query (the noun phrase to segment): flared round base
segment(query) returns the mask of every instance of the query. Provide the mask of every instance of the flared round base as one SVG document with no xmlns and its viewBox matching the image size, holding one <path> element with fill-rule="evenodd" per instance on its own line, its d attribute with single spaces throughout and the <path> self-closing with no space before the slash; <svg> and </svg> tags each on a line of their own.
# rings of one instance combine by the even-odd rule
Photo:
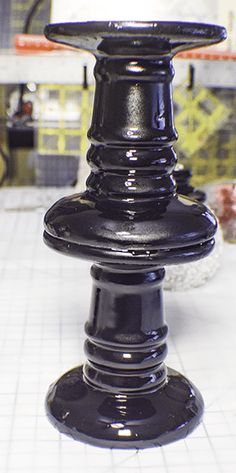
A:
<svg viewBox="0 0 236 473">
<path fill-rule="evenodd" d="M 84 378 L 82 367 L 78 367 L 65 374 L 54 384 L 50 387 L 46 401 L 46 408 L 49 419 L 60 432 L 70 436 L 77 440 L 96 446 L 111 448 L 132 448 L 139 449 L 164 445 L 186 437 L 200 422 L 203 412 L 203 400 L 201 395 L 194 385 L 178 372 L 168 368 L 168 374 L 167 383 L 157 391 L 135 394 L 122 394 L 102 391 L 88 384 Z"/>
</svg>

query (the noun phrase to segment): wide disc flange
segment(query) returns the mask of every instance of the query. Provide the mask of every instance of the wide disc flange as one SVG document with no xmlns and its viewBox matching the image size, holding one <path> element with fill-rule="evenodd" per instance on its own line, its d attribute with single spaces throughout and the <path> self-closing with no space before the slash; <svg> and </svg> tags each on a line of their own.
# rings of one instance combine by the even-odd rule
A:
<svg viewBox="0 0 236 473">
<path fill-rule="evenodd" d="M 180 51 L 214 44 L 219 42 L 226 38 L 226 31 L 224 27 L 216 25 L 197 23 L 166 21 L 154 21 L 150 22 L 144 21 L 110 21 L 102 22 L 98 21 L 96 22 L 62 23 L 47 25 L 45 29 L 45 35 L 50 40 L 71 46 L 88 50 L 94 53 L 98 51 L 105 52 L 107 48 L 103 46 L 108 40 L 132 37 L 146 38 L 148 41 L 152 38 L 157 39 L 159 43 L 164 40 L 166 46 L 168 45 L 167 51 L 174 54 Z M 145 54 L 150 54 L 150 42 L 149 49 Z M 124 48 L 121 54 L 125 54 Z"/>
<path fill-rule="evenodd" d="M 131 395 L 107 392 L 97 389 L 86 382 L 83 375 L 83 368 L 79 367 L 72 370 L 64 375 L 54 384 L 50 387 L 46 402 L 47 413 L 50 421 L 60 432 L 70 436 L 77 440 L 96 446 L 111 448 L 143 448 L 159 446 L 184 438 L 199 424 L 203 413 L 203 398 L 195 386 L 183 376 L 177 372 L 168 368 L 167 382 L 165 386 L 156 391 Z"/>
</svg>

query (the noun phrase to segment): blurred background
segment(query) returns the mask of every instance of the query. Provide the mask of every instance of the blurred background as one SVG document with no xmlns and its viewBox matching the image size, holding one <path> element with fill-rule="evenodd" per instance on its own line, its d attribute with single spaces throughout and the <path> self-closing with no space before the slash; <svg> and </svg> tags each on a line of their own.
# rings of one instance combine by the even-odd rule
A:
<svg viewBox="0 0 236 473">
<path fill-rule="evenodd" d="M 51 186 L 56 187 L 75 186 L 76 190 L 83 190 L 89 170 L 86 161 L 87 140 L 86 136 L 90 121 L 94 90 L 93 67 L 94 61 L 92 56 L 81 51 L 77 52 L 49 42 L 43 36 L 44 25 L 50 22 L 118 19 L 177 20 L 216 23 L 226 26 L 229 38 L 220 46 L 189 53 L 176 58 L 174 62 L 176 73 L 174 88 L 175 123 L 180 137 L 176 146 L 181 164 L 192 170 L 192 185 L 200 187 L 208 185 L 211 193 L 212 183 L 225 184 L 218 200 L 225 206 L 225 199 L 230 201 L 230 208 L 235 207 L 234 180 L 236 176 L 236 113 L 236 4 L 234 0 L 201 0 L 197 2 L 173 0 L 168 3 L 150 0 L 145 3 L 145 19 L 142 4 L 134 1 L 119 0 L 118 6 L 106 0 L 0 0 L 0 186 Z"/>
</svg>

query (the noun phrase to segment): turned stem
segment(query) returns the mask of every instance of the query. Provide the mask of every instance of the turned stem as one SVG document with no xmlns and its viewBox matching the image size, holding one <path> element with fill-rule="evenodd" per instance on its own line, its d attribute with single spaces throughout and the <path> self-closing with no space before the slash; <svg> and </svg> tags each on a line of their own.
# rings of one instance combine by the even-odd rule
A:
<svg viewBox="0 0 236 473">
<path fill-rule="evenodd" d="M 175 184 L 171 174 L 176 163 L 176 156 L 172 146 L 177 137 L 173 122 L 172 91 L 173 68 L 170 58 L 149 59 L 137 58 L 98 58 L 95 68 L 96 87 L 93 117 L 91 127 L 88 134 L 92 144 L 88 154 L 88 162 L 93 169 L 87 181 L 87 187 L 90 196 L 98 202 L 113 205 L 126 210 L 150 208 L 157 201 L 170 199 L 175 191 Z"/>
<path fill-rule="evenodd" d="M 166 369 L 163 362 L 166 356 L 167 348 L 166 343 L 167 327 L 164 323 L 162 295 L 162 282 L 164 278 L 164 269 L 155 267 L 141 270 L 123 269 L 101 265 L 93 265 L 91 271 L 94 284 L 89 322 L 85 325 L 88 338 L 85 343 L 85 353 L 88 360 L 84 367 L 85 378 L 91 383 L 99 388 L 109 391 L 130 392 L 158 389 L 166 382 Z"/>
</svg>

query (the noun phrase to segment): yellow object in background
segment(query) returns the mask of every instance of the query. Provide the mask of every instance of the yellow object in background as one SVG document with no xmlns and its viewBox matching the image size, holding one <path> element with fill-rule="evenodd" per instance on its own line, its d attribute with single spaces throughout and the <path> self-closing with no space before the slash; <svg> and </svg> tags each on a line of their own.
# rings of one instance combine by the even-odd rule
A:
<svg viewBox="0 0 236 473">
<path fill-rule="evenodd" d="M 177 106 L 177 116 L 175 122 L 179 137 L 179 144 L 183 152 L 191 156 L 205 145 L 208 140 L 228 119 L 229 111 L 225 106 L 209 89 L 203 88 L 198 88 L 193 90 L 189 90 L 184 83 L 184 86 L 176 87 L 174 97 L 175 103 Z"/>
<path fill-rule="evenodd" d="M 193 173 L 192 181 L 194 185 L 198 186 L 209 182 L 231 180 L 236 177 L 236 140 L 235 136 L 236 122 L 235 110 L 236 100 L 235 89 L 211 89 L 196 87 L 192 90 L 188 90 L 186 83 L 174 89 L 174 101 L 176 110 L 175 114 L 176 118 L 175 122 L 179 137 L 176 147 L 178 151 L 180 162 L 191 168 Z"/>
<path fill-rule="evenodd" d="M 236 95 L 234 89 L 210 89 L 199 87 L 189 90 L 185 83 L 174 89 L 174 103 L 176 110 L 176 118 L 175 122 L 179 137 L 176 147 L 178 151 L 180 162 L 190 167 L 193 173 L 192 181 L 194 185 L 201 185 L 209 182 L 231 180 L 236 176 L 236 138 L 235 134 L 236 124 L 235 110 L 236 106 Z M 47 155 L 80 155 L 82 160 L 86 160 L 86 154 L 89 144 L 87 138 L 87 131 L 90 125 L 94 88 L 91 84 L 86 90 L 80 85 L 40 85 L 38 93 L 40 104 L 37 153 Z M 53 101 L 55 101 L 55 110 L 53 110 Z M 68 105 L 73 103 L 74 108 Z"/>
<path fill-rule="evenodd" d="M 89 124 L 92 109 L 91 98 L 91 86 L 85 89 L 80 85 L 53 85 L 40 85 L 38 90 L 39 104 L 38 130 L 37 135 L 37 153 L 44 155 L 76 155 L 85 156 L 87 148 L 87 131 Z"/>
</svg>

